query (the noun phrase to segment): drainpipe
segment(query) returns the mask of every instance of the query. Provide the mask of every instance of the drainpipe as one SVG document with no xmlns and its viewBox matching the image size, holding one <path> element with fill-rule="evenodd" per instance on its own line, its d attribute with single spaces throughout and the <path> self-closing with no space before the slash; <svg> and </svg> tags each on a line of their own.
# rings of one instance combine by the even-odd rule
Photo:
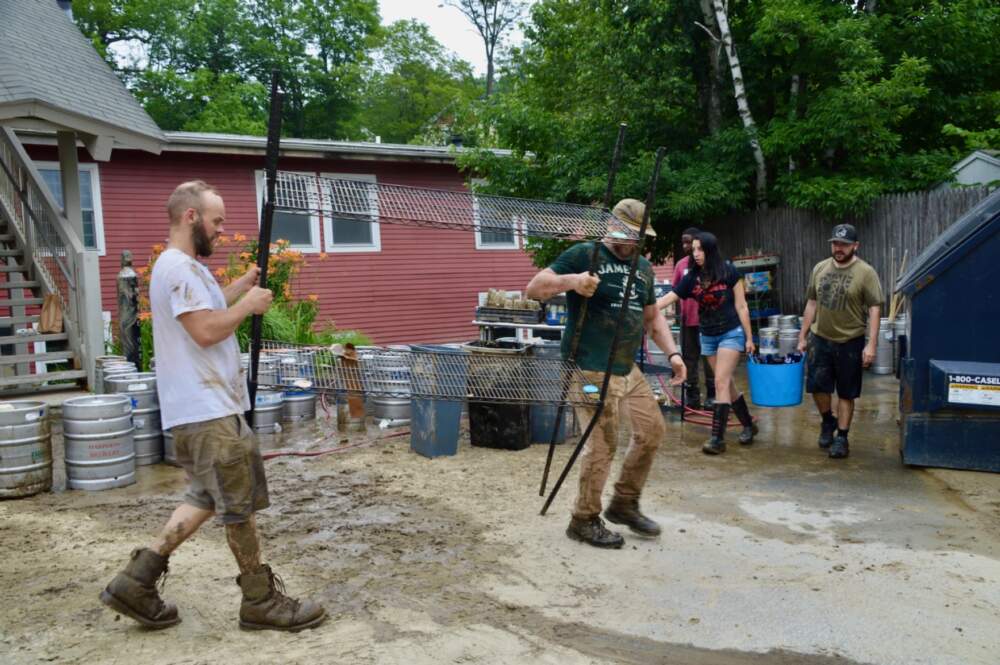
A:
<svg viewBox="0 0 1000 665">
<path fill-rule="evenodd" d="M 119 328 L 119 336 L 121 343 L 121 353 L 141 371 L 142 366 L 140 352 L 140 330 L 138 316 L 138 277 L 132 266 L 132 253 L 128 250 L 123 250 L 121 257 L 121 269 L 117 277 L 117 293 Z"/>
</svg>

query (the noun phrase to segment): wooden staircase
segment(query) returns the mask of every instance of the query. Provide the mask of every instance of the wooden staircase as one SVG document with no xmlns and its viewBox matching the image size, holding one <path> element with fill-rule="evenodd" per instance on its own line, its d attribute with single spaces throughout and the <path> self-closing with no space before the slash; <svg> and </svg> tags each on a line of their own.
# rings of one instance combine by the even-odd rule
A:
<svg viewBox="0 0 1000 665">
<path fill-rule="evenodd" d="M 3 215 L 0 211 L 0 310 L 0 396 L 30 394 L 48 390 L 60 390 L 74 387 L 88 377 L 86 371 L 81 369 L 78 354 L 71 347 L 68 332 L 40 334 L 37 330 L 43 300 L 41 282 L 31 278 L 32 269 L 25 258 L 25 251 L 18 246 L 15 234 L 10 232 Z"/>
</svg>

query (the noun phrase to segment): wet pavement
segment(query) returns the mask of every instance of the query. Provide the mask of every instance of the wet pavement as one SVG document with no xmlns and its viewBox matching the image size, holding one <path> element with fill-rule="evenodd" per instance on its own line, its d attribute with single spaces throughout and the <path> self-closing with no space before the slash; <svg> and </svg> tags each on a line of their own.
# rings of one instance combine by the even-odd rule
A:
<svg viewBox="0 0 1000 665">
<path fill-rule="evenodd" d="M 546 517 L 539 516 L 538 486 L 546 447 L 517 452 L 472 448 L 463 440 L 457 456 L 429 460 L 410 452 L 404 429 L 347 435 L 324 421 L 261 441 L 265 451 L 339 451 L 318 457 L 277 457 L 266 462 L 273 505 L 260 516 L 266 558 L 296 594 L 308 589 L 326 604 L 332 618 L 320 628 L 293 636 L 243 633 L 235 627 L 239 593 L 221 529 L 209 524 L 173 556 L 166 596 L 177 602 L 185 622 L 170 631 L 146 632 L 97 605 L 96 594 L 128 555 L 155 532 L 183 492 L 183 473 L 164 465 L 139 470 L 139 483 L 126 489 L 92 493 L 59 491 L 24 500 L 0 502 L 0 584 L 9 592 L 0 610 L 0 663 L 72 662 L 217 663 L 227 662 L 422 663 L 598 663 L 723 665 L 804 663 L 996 664 L 1000 639 L 1000 475 L 908 469 L 898 459 L 894 379 L 867 375 L 846 460 L 830 460 L 815 444 L 819 424 L 811 404 L 785 409 L 754 409 L 762 429 L 753 447 L 739 447 L 731 431 L 727 454 L 712 458 L 699 453 L 707 429 L 669 419 L 666 440 L 657 455 L 641 505 L 665 528 L 659 540 L 632 537 L 621 551 L 602 551 L 568 540 L 563 533 L 576 484 L 574 472 Z M 556 452 L 556 472 L 571 453 L 565 444 Z"/>
</svg>

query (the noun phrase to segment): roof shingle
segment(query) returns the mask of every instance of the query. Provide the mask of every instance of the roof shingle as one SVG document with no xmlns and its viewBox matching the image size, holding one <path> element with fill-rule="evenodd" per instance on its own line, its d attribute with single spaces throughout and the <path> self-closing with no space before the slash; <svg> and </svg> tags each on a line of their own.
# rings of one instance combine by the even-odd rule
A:
<svg viewBox="0 0 1000 665">
<path fill-rule="evenodd" d="M 0 107 L 33 103 L 42 108 L 46 107 L 106 126 L 108 133 L 128 145 L 127 134 L 158 142 L 164 139 L 161 130 L 130 93 L 77 27 L 53 0 L 0 0 L 0 94 Z M 31 112 L 35 116 L 42 116 L 44 112 Z"/>
</svg>

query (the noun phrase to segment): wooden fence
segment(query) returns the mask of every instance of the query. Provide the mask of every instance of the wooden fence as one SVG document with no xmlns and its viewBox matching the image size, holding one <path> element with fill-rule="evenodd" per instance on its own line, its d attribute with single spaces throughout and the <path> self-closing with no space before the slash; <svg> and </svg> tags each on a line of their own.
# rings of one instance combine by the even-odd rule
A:
<svg viewBox="0 0 1000 665">
<path fill-rule="evenodd" d="M 774 253 L 780 255 L 781 262 L 777 271 L 777 295 L 783 313 L 801 313 L 805 303 L 804 295 L 812 269 L 817 262 L 830 256 L 829 236 L 837 223 L 852 223 L 857 229 L 860 241 L 859 256 L 872 265 L 880 276 L 887 306 L 905 253 L 908 257 L 906 263 L 911 264 L 927 246 L 954 222 L 989 193 L 988 188 L 963 188 L 883 196 L 878 199 L 866 215 L 834 219 L 810 210 L 783 208 L 765 210 L 712 221 L 701 227 L 717 235 L 722 252 L 728 256 Z"/>
</svg>

